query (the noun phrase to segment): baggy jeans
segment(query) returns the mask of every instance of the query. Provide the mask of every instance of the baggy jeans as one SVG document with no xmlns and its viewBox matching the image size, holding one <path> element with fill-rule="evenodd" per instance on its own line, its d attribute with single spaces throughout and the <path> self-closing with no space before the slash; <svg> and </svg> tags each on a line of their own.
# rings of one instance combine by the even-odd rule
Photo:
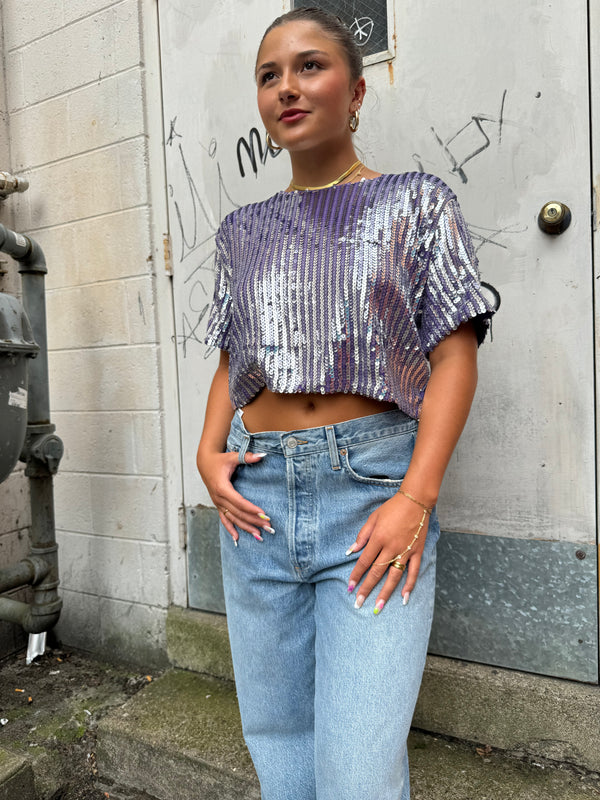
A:
<svg viewBox="0 0 600 800">
<path fill-rule="evenodd" d="M 418 423 L 397 409 L 331 425 L 303 430 L 247 433 L 239 410 L 234 416 L 227 445 L 229 451 L 238 451 L 240 463 L 247 451 L 267 453 L 258 464 L 239 466 L 232 479 L 237 492 L 266 511 L 275 534 L 263 533 L 263 543 L 241 530 L 238 548 L 221 525 L 221 547 L 227 618 L 244 736 L 260 780 L 262 800 L 410 800 L 407 738 L 423 672 L 433 612 L 435 580 L 435 545 L 440 533 L 435 509 L 431 516 L 418 580 L 407 605 L 403 605 L 399 585 L 380 614 L 373 615 L 377 587 L 358 611 L 354 606 L 355 595 L 347 592 L 348 577 L 359 554 L 344 555 L 370 514 L 397 491 L 410 462 Z"/>
</svg>

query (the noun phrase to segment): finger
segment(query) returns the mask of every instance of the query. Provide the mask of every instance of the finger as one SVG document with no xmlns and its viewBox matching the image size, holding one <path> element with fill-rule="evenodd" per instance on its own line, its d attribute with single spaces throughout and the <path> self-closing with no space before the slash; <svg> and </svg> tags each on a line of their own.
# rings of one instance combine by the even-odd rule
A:
<svg viewBox="0 0 600 800">
<path fill-rule="evenodd" d="M 368 519 L 366 523 L 362 526 L 355 541 L 348 549 L 345 554 L 348 556 L 355 552 L 357 552 L 367 544 L 370 538 L 375 522 Z"/>
<path fill-rule="evenodd" d="M 385 562 L 389 561 L 379 552 L 377 559 L 373 559 L 369 565 L 368 571 L 357 592 L 357 596 L 355 602 L 355 608 L 361 608 L 367 598 L 371 592 L 384 576 L 389 565 Z M 351 582 L 354 577 L 351 575 Z"/>
<path fill-rule="evenodd" d="M 256 463 L 264 458 L 268 454 L 264 452 L 253 453 L 251 452 L 246 452 L 244 459 L 245 463 L 250 464 Z"/>
<path fill-rule="evenodd" d="M 260 530 L 253 525 L 250 524 L 236 514 L 233 510 L 225 508 L 220 509 L 221 518 L 225 518 L 229 523 L 230 525 L 241 529 L 246 532 L 251 534 L 256 540 L 262 542 L 263 540 Z M 274 532 L 272 528 L 267 529 Z"/>
<path fill-rule="evenodd" d="M 239 545 L 237 543 L 239 538 L 239 534 L 235 528 L 235 526 L 229 521 L 227 513 L 226 515 L 223 511 L 219 511 L 219 517 L 223 525 L 229 534 L 232 538 L 236 547 Z"/>
<path fill-rule="evenodd" d="M 401 568 L 393 565 L 400 562 L 393 562 L 389 566 L 388 573 L 382 588 L 379 593 L 375 604 L 374 611 L 375 615 L 379 614 L 383 609 L 385 605 L 401 581 L 407 566 L 406 564 L 401 564 Z"/>
<path fill-rule="evenodd" d="M 249 524 L 253 524 L 260 526 L 269 522 L 270 518 L 263 509 L 247 500 L 238 492 L 234 488 L 230 481 L 228 481 L 217 488 L 215 505 L 220 508 L 226 508 L 240 518 L 242 518 Z"/>
<path fill-rule="evenodd" d="M 380 560 L 379 556 L 381 551 L 380 546 L 373 541 L 369 541 L 367 545 L 355 563 L 349 578 L 348 591 L 352 592 L 355 587 L 360 581 L 366 573 L 372 566 L 375 561 Z"/>
<path fill-rule="evenodd" d="M 416 583 L 419 572 L 422 555 L 421 553 L 415 553 L 410 559 L 408 565 L 406 582 L 401 591 L 406 604 L 408 602 L 407 597 L 412 591 Z"/>
</svg>

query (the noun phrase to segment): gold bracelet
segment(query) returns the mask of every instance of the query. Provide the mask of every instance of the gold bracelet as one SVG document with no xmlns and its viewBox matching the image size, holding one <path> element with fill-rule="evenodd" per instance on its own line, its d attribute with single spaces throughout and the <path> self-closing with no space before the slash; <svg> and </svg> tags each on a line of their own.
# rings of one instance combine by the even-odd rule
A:
<svg viewBox="0 0 600 800">
<path fill-rule="evenodd" d="M 428 507 L 424 504 L 415 498 L 410 494 L 406 491 L 400 488 L 398 492 L 422 508 L 429 516 L 432 512 L 433 508 Z"/>
</svg>

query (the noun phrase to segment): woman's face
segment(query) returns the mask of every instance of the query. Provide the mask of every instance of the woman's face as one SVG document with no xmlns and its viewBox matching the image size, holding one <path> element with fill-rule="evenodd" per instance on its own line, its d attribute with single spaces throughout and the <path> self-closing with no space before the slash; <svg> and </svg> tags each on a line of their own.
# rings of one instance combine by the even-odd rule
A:
<svg viewBox="0 0 600 800">
<path fill-rule="evenodd" d="M 350 114 L 360 106 L 365 90 L 365 83 L 362 77 L 356 82 L 351 81 L 349 66 L 343 49 L 316 24 L 310 21 L 297 21 L 280 25 L 268 33 L 259 49 L 256 72 L 258 105 L 263 123 L 275 143 L 292 152 L 335 143 L 351 137 L 348 122 Z"/>
</svg>

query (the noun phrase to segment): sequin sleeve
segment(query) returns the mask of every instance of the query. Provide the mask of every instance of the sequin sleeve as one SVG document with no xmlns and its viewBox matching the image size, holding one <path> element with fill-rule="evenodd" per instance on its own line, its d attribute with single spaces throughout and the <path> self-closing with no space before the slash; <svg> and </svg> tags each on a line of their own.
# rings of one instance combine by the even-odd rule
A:
<svg viewBox="0 0 600 800">
<path fill-rule="evenodd" d="M 460 208 L 455 198 L 447 200 L 439 216 L 431 243 L 426 284 L 422 302 L 420 329 L 420 338 L 423 352 L 428 353 L 443 339 L 457 328 L 462 323 L 472 319 L 476 332 L 479 345 L 485 337 L 493 311 L 482 291 L 479 276 L 477 259 L 471 238 Z"/>
<path fill-rule="evenodd" d="M 216 248 L 214 265 L 215 277 L 214 292 L 205 341 L 205 345 L 228 351 L 230 338 L 229 333 L 232 318 L 231 269 L 231 264 L 227 239 L 223 226 L 221 226 L 216 234 L 215 243 Z"/>
</svg>

